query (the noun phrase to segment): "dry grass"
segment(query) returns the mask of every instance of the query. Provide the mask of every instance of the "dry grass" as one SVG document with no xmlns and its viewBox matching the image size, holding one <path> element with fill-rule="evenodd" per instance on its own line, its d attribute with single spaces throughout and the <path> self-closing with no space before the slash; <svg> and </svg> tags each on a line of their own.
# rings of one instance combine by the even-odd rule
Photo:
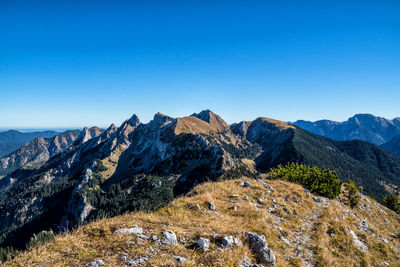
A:
<svg viewBox="0 0 400 267">
<path fill-rule="evenodd" d="M 121 154 L 124 150 L 125 149 L 121 148 L 121 145 L 118 145 L 120 146 L 113 150 L 112 154 L 108 157 L 105 158 L 101 161 L 102 163 L 106 168 L 107 169 L 99 174 L 106 179 L 110 178 L 115 172 L 116 171 Z"/>
<path fill-rule="evenodd" d="M 285 122 L 269 118 L 261 117 L 260 119 L 264 121 L 266 121 L 275 125 L 283 130 L 285 130 L 289 128 L 293 128 L 294 129 L 295 127 Z"/>
<path fill-rule="evenodd" d="M 311 263 L 317 266 L 380 266 L 384 260 L 394 266 L 398 266 L 400 240 L 393 237 L 387 244 L 369 235 L 365 235 L 355 227 L 359 224 L 358 218 L 365 218 L 376 234 L 383 237 L 390 237 L 390 233 L 400 233 L 400 218 L 392 212 L 365 198 L 361 199 L 363 204 L 368 203 L 372 211 L 358 209 L 352 210 L 335 200 L 330 200 L 327 206 L 313 201 L 310 195 L 304 192 L 301 186 L 282 181 L 266 181 L 276 189 L 270 191 L 263 187 L 260 181 L 245 178 L 253 184 L 246 189 L 239 184 L 241 180 L 234 180 L 215 183 L 206 183 L 198 186 L 186 196 L 175 200 L 166 207 L 154 213 L 130 213 L 112 218 L 100 220 L 81 227 L 74 231 L 57 237 L 56 241 L 22 254 L 5 266 L 58 266 L 83 265 L 96 259 L 101 259 L 109 266 L 123 266 L 121 256 L 126 255 L 133 259 L 142 256 L 149 257 L 148 266 L 175 266 L 176 262 L 171 255 L 176 255 L 188 258 L 185 266 L 237 266 L 245 254 L 255 259 L 246 245 L 218 252 L 216 248 L 221 246 L 217 239 L 229 234 L 238 237 L 244 241 L 243 234 L 246 230 L 265 235 L 270 248 L 274 251 L 278 266 L 302 266 L 306 257 L 311 258 Z M 172 247 L 158 246 L 155 242 L 142 240 L 132 235 L 119 236 L 113 233 L 118 228 L 137 225 L 143 228 L 146 235 L 150 236 L 154 234 L 160 237 L 163 230 L 173 230 L 180 239 L 185 239 L 187 243 Z M 212 240 L 211 249 L 206 252 L 200 252 L 190 247 L 201 236 Z M 368 254 L 353 245 L 353 241 L 346 228 L 350 227 L 369 248 Z M 208 201 L 213 201 L 220 215 L 211 214 L 206 211 Z M 193 203 L 200 204 L 201 211 L 190 210 L 187 205 Z M 288 240 L 289 245 L 282 241 L 282 236 Z M 157 251 L 149 252 L 149 245 Z M 258 199 L 262 200 L 263 204 L 257 203 Z M 230 209 L 237 205 L 237 210 Z M 350 215 L 355 212 L 358 217 Z"/>
<path fill-rule="evenodd" d="M 247 168 L 253 172 L 256 172 L 255 165 L 255 164 L 254 160 L 249 159 L 245 158 L 241 159 L 241 162 L 247 166 Z"/>
<path fill-rule="evenodd" d="M 189 116 L 187 117 L 177 118 L 177 122 L 174 127 L 175 127 L 174 131 L 176 135 L 183 133 L 200 133 L 207 134 L 211 132 L 217 132 L 216 128 L 212 127 L 212 125 L 196 117 Z"/>
</svg>

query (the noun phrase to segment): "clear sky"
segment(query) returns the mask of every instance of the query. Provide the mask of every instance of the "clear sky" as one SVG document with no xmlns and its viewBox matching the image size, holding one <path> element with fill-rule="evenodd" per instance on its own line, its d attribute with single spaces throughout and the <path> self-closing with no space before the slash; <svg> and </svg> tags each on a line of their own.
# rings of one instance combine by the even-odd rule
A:
<svg viewBox="0 0 400 267">
<path fill-rule="evenodd" d="M 210 108 L 230 123 L 265 116 L 287 121 L 327 119 L 344 120 L 356 113 L 369 113 L 390 118 L 400 116 L 400 0 L 354 1 L 234 1 L 167 1 L 34 1 L 0 0 L 0 128 L 14 127 L 19 128 L 106 126 L 113 122 L 117 125 L 135 113 L 146 123 L 158 111 L 171 116 L 182 116 Z"/>
</svg>

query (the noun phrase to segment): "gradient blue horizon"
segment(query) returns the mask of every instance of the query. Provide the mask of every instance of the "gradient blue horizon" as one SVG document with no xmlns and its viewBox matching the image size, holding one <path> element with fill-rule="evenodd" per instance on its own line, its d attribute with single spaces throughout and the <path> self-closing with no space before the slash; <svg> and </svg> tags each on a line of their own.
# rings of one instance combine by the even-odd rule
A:
<svg viewBox="0 0 400 267">
<path fill-rule="evenodd" d="M 17 1 L 0 1 L 0 128 L 73 128 L 96 125 L 104 128 L 113 123 L 118 125 L 134 113 L 144 122 L 149 121 L 157 111 L 174 117 L 188 115 L 209 108 L 221 116 L 229 123 L 265 116 L 286 121 L 328 119 L 342 121 L 357 113 L 369 113 L 391 119 L 400 116 L 400 1 L 213 1 L 67 1 Z"/>
</svg>

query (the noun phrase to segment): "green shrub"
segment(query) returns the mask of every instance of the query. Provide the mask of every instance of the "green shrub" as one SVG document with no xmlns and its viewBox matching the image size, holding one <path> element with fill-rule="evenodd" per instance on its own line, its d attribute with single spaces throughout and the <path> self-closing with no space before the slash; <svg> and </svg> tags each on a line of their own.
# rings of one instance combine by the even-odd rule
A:
<svg viewBox="0 0 400 267">
<path fill-rule="evenodd" d="M 0 263 L 3 263 L 9 260 L 10 260 L 15 257 L 18 253 L 14 248 L 10 247 L 0 247 Z"/>
<path fill-rule="evenodd" d="M 383 198 L 381 202 L 383 205 L 399 214 L 400 214 L 400 196 L 393 194 L 391 194 L 384 197 Z"/>
<path fill-rule="evenodd" d="M 344 184 L 344 190 L 345 188 L 344 196 L 346 197 L 347 203 L 351 208 L 355 208 L 359 203 L 361 196 L 360 198 L 360 193 L 359 189 L 352 180 L 350 180 Z"/>
<path fill-rule="evenodd" d="M 300 184 L 313 193 L 326 197 L 330 198 L 334 198 L 339 195 L 341 187 L 341 182 L 338 177 L 337 173 L 328 169 L 315 167 L 310 167 L 302 164 L 294 163 L 289 163 L 285 166 L 280 165 L 276 168 L 271 168 L 270 173 L 270 179 L 281 179 Z"/>
<path fill-rule="evenodd" d="M 33 235 L 30 240 L 26 245 L 26 249 L 29 250 L 42 245 L 46 243 L 50 242 L 54 240 L 55 236 L 52 230 L 47 231 L 43 230 L 45 231 L 42 231 L 36 235 L 36 234 Z"/>
</svg>

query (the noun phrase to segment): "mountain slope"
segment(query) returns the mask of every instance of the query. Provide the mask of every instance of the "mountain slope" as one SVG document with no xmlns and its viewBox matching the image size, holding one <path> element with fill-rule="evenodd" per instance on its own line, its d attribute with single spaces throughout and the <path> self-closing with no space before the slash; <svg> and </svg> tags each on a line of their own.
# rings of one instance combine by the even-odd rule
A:
<svg viewBox="0 0 400 267">
<path fill-rule="evenodd" d="M 255 159 L 256 166 L 259 170 L 264 172 L 279 164 L 285 164 L 288 162 L 296 162 L 328 168 L 336 170 L 342 180 L 352 179 L 359 185 L 363 186 L 366 194 L 370 194 L 379 197 L 387 193 L 386 190 L 396 190 L 400 185 L 400 158 L 368 142 L 356 140 L 352 141 L 337 141 L 321 136 L 314 134 L 296 126 L 282 123 L 263 118 L 260 118 L 252 122 L 237 124 L 232 126 L 234 132 L 242 138 L 245 138 L 251 142 L 260 144 L 263 149 L 263 153 Z"/>
<path fill-rule="evenodd" d="M 2 179 L 3 185 L 0 189 L 0 231 L 3 235 L 3 245 L 24 246 L 27 240 L 26 234 L 40 228 L 51 227 L 55 230 L 59 228 L 69 228 L 88 220 L 103 216 L 112 216 L 128 210 L 147 208 L 154 209 L 159 208 L 178 194 L 186 192 L 196 184 L 209 179 L 214 180 L 231 170 L 237 170 L 227 175 L 240 175 L 240 171 L 235 169 L 241 166 L 246 167 L 243 163 L 222 148 L 223 144 L 235 148 L 228 127 L 227 132 L 196 117 L 176 119 L 157 113 L 149 124 L 141 124 L 135 116 L 125 122 L 117 129 L 112 126 L 99 136 L 84 143 L 77 142 L 65 152 L 56 155 L 38 169 L 26 170 L 18 170 Z M 166 198 L 146 204 L 142 204 L 144 198 L 136 198 L 142 194 L 146 195 L 157 183 L 167 193 Z M 134 194 L 128 194 L 122 189 L 127 189 Z"/>
<path fill-rule="evenodd" d="M 293 123 L 296 125 L 314 133 L 328 137 L 332 139 L 341 141 L 348 140 L 355 140 L 355 139 L 367 141 L 374 144 L 379 145 L 387 142 L 395 136 L 400 134 L 400 124 L 398 118 L 391 120 L 380 117 L 378 117 L 368 114 L 358 114 L 343 122 L 338 122 L 326 120 L 322 120 L 313 122 L 299 120 Z"/>
<path fill-rule="evenodd" d="M 39 165 L 45 162 L 50 158 L 55 155 L 64 151 L 73 143 L 80 133 L 80 130 L 70 130 L 58 134 L 53 137 L 49 138 L 45 138 L 39 137 L 28 143 L 12 153 L 0 159 L 0 175 L 4 175 L 22 167 L 31 168 Z"/>
<path fill-rule="evenodd" d="M 362 195 L 359 207 L 352 209 L 339 200 L 330 200 L 312 195 L 298 185 L 278 180 L 274 181 L 245 179 L 252 184 L 247 187 L 240 185 L 241 179 L 214 183 L 205 183 L 198 186 L 185 196 L 177 199 L 161 210 L 151 213 L 138 212 L 96 221 L 67 234 L 58 236 L 54 241 L 27 252 L 9 262 L 4 266 L 48 266 L 61 262 L 66 265 L 81 266 L 100 260 L 107 266 L 122 266 L 126 265 L 151 266 L 244 266 L 244 260 L 269 266 L 261 261 L 258 253 L 248 243 L 245 232 L 251 232 L 266 236 L 266 241 L 276 260 L 276 266 L 387 266 L 396 266 L 400 260 L 400 239 L 396 235 L 400 227 L 400 216 Z M 164 245 L 161 239 L 165 230 L 173 231 L 177 238 L 177 245 Z M 201 237 L 210 240 L 209 250 L 200 251 L 196 244 Z M 130 227 L 141 234 L 117 234 Z M 232 244 L 227 247 L 222 240 L 230 235 Z M 340 199 L 345 199 L 341 194 Z"/>
<path fill-rule="evenodd" d="M 379 146 L 381 147 L 388 151 L 389 151 L 399 156 L 400 156 L 400 135 L 397 135 L 392 139 L 386 143 L 385 143 Z"/>
<path fill-rule="evenodd" d="M 216 181 L 244 176 L 255 176 L 258 172 L 268 172 L 270 167 L 294 161 L 333 169 L 338 172 L 342 180 L 353 179 L 359 185 L 363 185 L 366 193 L 379 197 L 400 185 L 400 159 L 394 155 L 366 142 L 360 141 L 339 142 L 309 132 L 296 126 L 272 119 L 259 118 L 251 122 L 243 122 L 229 126 L 217 115 L 208 110 L 182 118 L 173 118 L 159 113 L 148 123 L 142 124 L 135 115 L 126 121 L 118 128 L 112 125 L 99 136 L 83 141 L 90 131 L 86 130 L 67 150 L 52 157 L 38 168 L 19 169 L 0 180 L 0 245 L 24 248 L 32 233 L 51 228 L 56 231 L 69 229 L 86 222 L 100 218 L 119 215 L 127 211 L 141 210 L 152 211 L 161 208 L 176 197 L 186 193 L 198 184 L 208 181 Z"/>
<path fill-rule="evenodd" d="M 53 131 L 31 132 L 26 133 L 20 132 L 16 130 L 9 130 L 7 131 L 0 132 L 0 157 L 4 156 L 16 150 L 21 147 L 25 144 L 31 141 L 36 138 L 40 137 L 45 138 L 50 138 L 59 133 Z"/>
</svg>

